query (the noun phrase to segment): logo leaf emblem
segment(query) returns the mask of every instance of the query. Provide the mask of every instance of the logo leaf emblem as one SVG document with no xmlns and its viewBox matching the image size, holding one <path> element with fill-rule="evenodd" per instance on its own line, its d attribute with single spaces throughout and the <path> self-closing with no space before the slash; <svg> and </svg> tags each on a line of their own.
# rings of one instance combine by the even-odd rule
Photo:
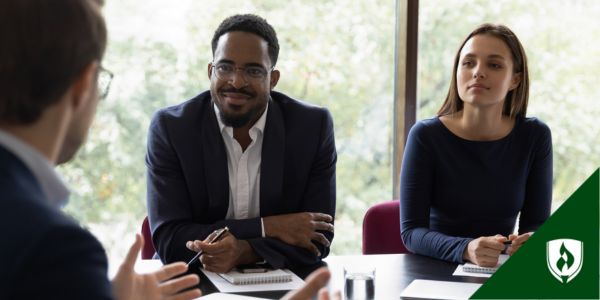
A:
<svg viewBox="0 0 600 300">
<path fill-rule="evenodd" d="M 564 242 L 563 242 L 560 248 L 560 257 L 556 263 L 556 265 L 561 272 L 565 272 L 572 266 L 574 262 L 574 258 L 571 252 L 565 247 Z M 563 268 L 566 264 L 566 270 L 563 270 Z M 564 258 L 566 255 L 566 261 Z"/>
</svg>

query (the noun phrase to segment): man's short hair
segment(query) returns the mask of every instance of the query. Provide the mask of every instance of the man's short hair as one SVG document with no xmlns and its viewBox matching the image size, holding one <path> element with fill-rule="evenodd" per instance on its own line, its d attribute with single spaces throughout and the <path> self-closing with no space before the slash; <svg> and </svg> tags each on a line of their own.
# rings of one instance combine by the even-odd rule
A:
<svg viewBox="0 0 600 300">
<path fill-rule="evenodd" d="M 100 2 L 92 0 L 1 0 L 0 5 L 0 123 L 22 125 L 26 125 L 37 121 L 46 108 L 58 102 L 73 82 L 90 63 L 101 60 L 105 51 L 107 36 L 106 26 L 100 11 Z"/>
<path fill-rule="evenodd" d="M 216 30 L 212 39 L 212 51 L 213 57 L 217 47 L 219 38 L 226 33 L 234 31 L 241 31 L 256 34 L 265 40 L 268 44 L 268 52 L 272 66 L 275 66 L 278 58 L 279 46 L 277 36 L 274 29 L 266 20 L 259 16 L 251 14 L 243 14 L 241 15 L 234 15 L 229 17 L 222 21 L 222 22 Z"/>
</svg>

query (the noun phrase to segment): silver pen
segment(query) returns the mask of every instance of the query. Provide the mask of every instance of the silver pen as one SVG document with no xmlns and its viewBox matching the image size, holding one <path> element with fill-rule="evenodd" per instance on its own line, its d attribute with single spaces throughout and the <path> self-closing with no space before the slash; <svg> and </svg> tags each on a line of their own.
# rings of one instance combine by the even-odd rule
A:
<svg viewBox="0 0 600 300">
<path fill-rule="evenodd" d="M 213 233 L 215 234 L 211 240 L 207 243 L 211 244 L 219 240 L 229 231 L 228 227 L 224 227 L 216 230 Z M 187 264 L 189 266 L 197 261 L 204 251 L 200 250 Z"/>
</svg>

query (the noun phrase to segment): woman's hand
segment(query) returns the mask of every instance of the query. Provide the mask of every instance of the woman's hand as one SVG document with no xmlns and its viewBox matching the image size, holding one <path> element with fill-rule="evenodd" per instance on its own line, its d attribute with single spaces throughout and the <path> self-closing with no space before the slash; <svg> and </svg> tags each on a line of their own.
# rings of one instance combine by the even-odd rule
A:
<svg viewBox="0 0 600 300">
<path fill-rule="evenodd" d="M 509 235 L 508 239 L 513 242 L 512 243 L 508 248 L 506 252 L 507 254 L 512 255 L 532 236 L 533 232 L 529 232 L 518 236 L 513 234 Z"/>
<path fill-rule="evenodd" d="M 498 235 L 493 236 L 480 237 L 471 241 L 465 249 L 463 256 L 464 259 L 483 267 L 493 267 L 497 265 L 499 256 L 504 249 L 504 245 L 503 242 L 507 240 L 504 236 Z"/>
</svg>

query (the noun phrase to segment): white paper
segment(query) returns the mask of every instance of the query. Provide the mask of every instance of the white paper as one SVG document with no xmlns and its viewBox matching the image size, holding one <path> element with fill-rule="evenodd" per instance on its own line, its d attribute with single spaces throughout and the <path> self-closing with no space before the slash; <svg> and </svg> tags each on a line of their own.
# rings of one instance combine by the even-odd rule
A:
<svg viewBox="0 0 600 300">
<path fill-rule="evenodd" d="M 213 293 L 208 295 L 200 297 L 201 298 L 196 298 L 196 300 L 221 300 L 219 299 L 226 300 L 230 300 L 228 299 L 237 300 L 263 300 L 267 298 L 260 298 L 233 294 L 217 293 Z"/>
<path fill-rule="evenodd" d="M 476 283 L 452 282 L 447 281 L 421 280 L 417 279 L 412 281 L 401 293 L 400 297 L 420 298 L 437 299 L 447 299 L 452 300 L 469 299 L 481 285 Z"/>
<path fill-rule="evenodd" d="M 304 281 L 292 272 L 288 270 L 283 270 L 292 275 L 292 281 L 288 282 L 278 283 L 256 284 L 240 285 L 235 285 L 230 283 L 225 279 L 218 274 L 201 269 L 201 270 L 215 286 L 220 292 L 227 293 L 252 292 L 259 291 L 268 291 L 291 290 L 297 289 L 303 286 Z"/>
<path fill-rule="evenodd" d="M 464 265 L 458 265 L 456 269 L 453 274 L 453 276 L 461 276 L 480 277 L 489 278 L 494 274 L 492 273 L 485 273 L 466 271 L 463 269 L 465 264 L 466 265 L 468 265 L 472 267 L 477 267 L 477 266 L 469 263 L 465 263 Z M 505 254 L 501 254 L 499 257 L 499 261 L 495 268 L 499 268 L 500 266 L 506 262 L 506 261 L 510 256 Z"/>
</svg>

